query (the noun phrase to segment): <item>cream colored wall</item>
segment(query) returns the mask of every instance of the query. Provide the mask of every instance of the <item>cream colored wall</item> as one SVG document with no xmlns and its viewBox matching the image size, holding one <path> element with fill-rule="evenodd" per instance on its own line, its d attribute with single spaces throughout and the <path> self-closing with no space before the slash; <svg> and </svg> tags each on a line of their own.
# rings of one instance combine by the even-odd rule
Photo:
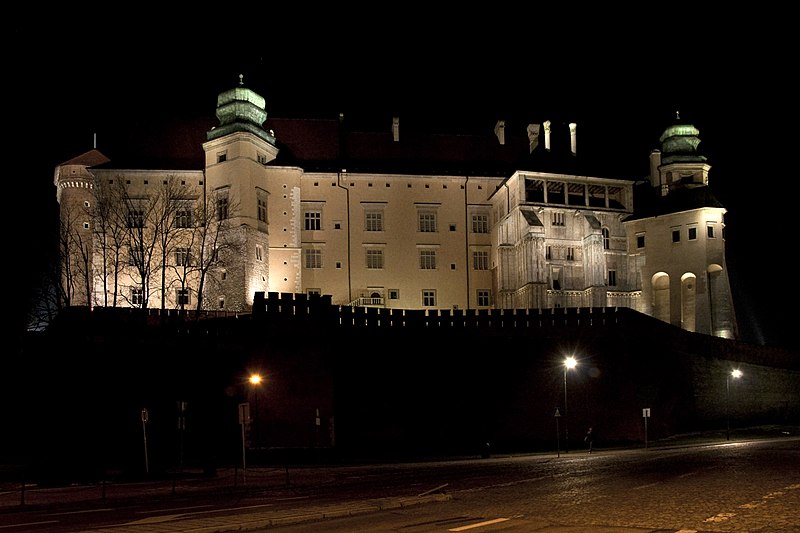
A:
<svg viewBox="0 0 800 533">
<path fill-rule="evenodd" d="M 318 288 L 331 295 L 334 303 L 343 304 L 376 291 L 383 296 L 387 307 L 402 308 L 418 308 L 422 306 L 422 289 L 436 289 L 437 308 L 450 309 L 455 306 L 463 308 L 474 304 L 477 289 L 491 289 L 491 271 L 473 272 L 470 247 L 486 247 L 490 245 L 490 235 L 471 235 L 471 218 L 467 215 L 474 210 L 488 212 L 487 197 L 499 180 L 492 178 L 473 178 L 438 176 L 422 176 L 344 173 L 340 174 L 304 174 L 302 190 L 303 206 L 322 209 L 322 229 L 318 231 L 303 231 L 303 246 L 320 248 L 323 252 L 323 269 L 303 269 L 303 291 Z M 417 232 L 419 208 L 435 210 L 438 230 L 433 233 Z M 365 231 L 365 213 L 376 208 L 383 212 L 383 232 Z M 428 248 L 436 250 L 437 267 L 433 272 L 419 269 L 419 250 Z M 384 253 L 384 269 L 366 269 L 366 250 L 371 247 L 382 249 Z M 399 291 L 399 299 L 388 299 L 390 289 Z M 340 222 L 341 229 L 334 229 L 335 222 Z M 335 268 L 338 261 L 342 268 Z"/>
<path fill-rule="evenodd" d="M 669 322 L 679 327 L 682 323 L 682 281 L 688 273 L 696 278 L 694 294 L 696 305 L 695 331 L 707 334 L 711 333 L 709 296 L 706 273 L 710 265 L 719 264 L 724 267 L 724 258 L 723 219 L 725 210 L 721 208 L 701 208 L 698 209 L 639 220 L 624 224 L 629 234 L 629 246 L 632 251 L 636 250 L 636 236 L 640 231 L 645 233 L 645 261 L 641 263 L 642 292 L 649 309 L 652 309 L 654 297 L 652 283 L 653 277 L 662 272 L 669 276 L 669 305 L 670 313 Z M 697 239 L 692 241 L 688 239 L 688 227 L 697 227 Z M 680 230 L 681 240 L 677 243 L 672 242 L 672 228 Z M 707 226 L 710 222 L 714 225 L 715 238 L 707 238 Z"/>
</svg>

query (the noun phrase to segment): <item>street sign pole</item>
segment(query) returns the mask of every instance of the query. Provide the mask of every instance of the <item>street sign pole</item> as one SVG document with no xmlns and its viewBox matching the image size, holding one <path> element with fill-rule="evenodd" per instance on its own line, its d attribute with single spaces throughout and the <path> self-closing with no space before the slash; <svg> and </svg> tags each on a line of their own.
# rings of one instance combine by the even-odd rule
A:
<svg viewBox="0 0 800 533">
<path fill-rule="evenodd" d="M 246 403 L 240 403 L 238 412 L 239 416 L 239 421 L 241 428 L 242 450 L 242 460 L 243 480 L 243 484 L 246 484 L 246 428 L 250 418 L 249 413 L 249 403 L 245 402 Z"/>
<path fill-rule="evenodd" d="M 556 407 L 554 416 L 556 423 L 557 446 L 557 457 L 560 457 L 560 437 L 559 420 L 561 416 L 560 412 L 558 408 L 557 409 Z"/>
<path fill-rule="evenodd" d="M 147 409 L 143 408 L 141 412 L 141 417 L 143 432 L 144 455 L 145 463 L 145 469 L 147 474 L 149 474 L 149 464 L 147 444 L 146 428 L 146 424 L 149 419 L 149 414 Z"/>
</svg>

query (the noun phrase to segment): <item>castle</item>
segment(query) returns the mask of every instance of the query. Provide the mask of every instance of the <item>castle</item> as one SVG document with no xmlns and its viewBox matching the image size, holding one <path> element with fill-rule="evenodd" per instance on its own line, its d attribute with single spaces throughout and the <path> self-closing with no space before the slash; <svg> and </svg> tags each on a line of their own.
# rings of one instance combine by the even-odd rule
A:
<svg viewBox="0 0 800 533">
<path fill-rule="evenodd" d="M 193 168 L 175 168 L 175 162 L 142 168 L 121 167 L 95 148 L 56 167 L 55 178 L 61 221 L 61 291 L 68 306 L 143 307 L 250 312 L 256 293 L 288 293 L 329 296 L 333 305 L 437 310 L 530 309 L 627 307 L 694 333 L 736 339 L 737 329 L 725 257 L 724 209 L 709 189 L 709 164 L 698 150 L 699 130 L 679 120 L 666 128 L 650 158 L 650 176 L 641 180 L 596 175 L 578 151 L 576 123 L 528 123 L 520 135 L 501 119 L 485 137 L 427 135 L 403 128 L 397 115 L 381 133 L 349 131 L 344 115 L 337 120 L 267 119 L 266 100 L 243 83 L 239 85 L 217 96 L 216 124 L 204 131 L 203 161 Z"/>
</svg>

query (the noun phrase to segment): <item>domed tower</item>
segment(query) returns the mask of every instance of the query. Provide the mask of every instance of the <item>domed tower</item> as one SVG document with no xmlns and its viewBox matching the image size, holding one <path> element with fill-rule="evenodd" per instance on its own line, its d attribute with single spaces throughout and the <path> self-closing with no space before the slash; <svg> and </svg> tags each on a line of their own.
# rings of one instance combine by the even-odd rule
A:
<svg viewBox="0 0 800 533">
<path fill-rule="evenodd" d="M 653 316 L 689 331 L 728 338 L 737 338 L 737 329 L 725 256 L 724 217 L 726 210 L 713 194 L 709 184 L 710 165 L 697 149 L 700 143 L 699 130 L 676 115 L 676 123 L 668 127 L 660 137 L 660 149 L 651 152 L 649 188 L 637 199 L 636 214 L 625 221 L 628 238 L 629 255 L 635 266 L 633 270 L 641 272 L 641 284 L 645 311 Z"/>
<path fill-rule="evenodd" d="M 221 124 L 207 132 L 207 140 L 204 144 L 206 181 L 205 186 L 207 205 L 213 210 L 223 232 L 225 244 L 215 282 L 207 287 L 205 299 L 207 308 L 222 308 L 232 310 L 250 310 L 256 292 L 297 292 L 301 291 L 299 225 L 300 209 L 299 184 L 301 170 L 268 166 L 279 154 L 274 135 L 262 127 L 267 117 L 264 98 L 245 86 L 241 75 L 239 85 L 218 95 L 216 115 Z M 270 227 L 280 229 L 276 236 L 270 234 Z"/>
<path fill-rule="evenodd" d="M 89 169 L 110 160 L 97 150 L 94 149 L 57 166 L 55 170 L 54 183 L 57 189 L 57 200 L 59 204 L 60 224 L 59 236 L 61 289 L 67 306 L 93 306 L 92 296 L 93 276 L 92 260 L 94 251 L 92 211 L 94 207 L 94 179 Z"/>
</svg>

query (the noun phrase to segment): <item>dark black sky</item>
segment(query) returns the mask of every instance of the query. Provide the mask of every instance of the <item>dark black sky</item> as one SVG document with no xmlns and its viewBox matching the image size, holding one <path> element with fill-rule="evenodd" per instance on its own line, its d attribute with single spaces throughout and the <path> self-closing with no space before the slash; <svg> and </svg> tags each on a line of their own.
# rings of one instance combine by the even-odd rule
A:
<svg viewBox="0 0 800 533">
<path fill-rule="evenodd" d="M 600 144 L 619 165 L 624 177 L 646 174 L 649 153 L 676 112 L 700 129 L 701 151 L 710 159 L 712 188 L 726 207 L 728 259 L 743 341 L 798 346 L 793 308 L 779 301 L 793 290 L 794 222 L 798 188 L 793 168 L 794 141 L 791 127 L 797 109 L 793 58 L 781 17 L 770 19 L 750 12 L 739 14 L 660 13 L 621 20 L 614 12 L 588 13 L 580 21 L 536 12 L 494 14 L 457 12 L 432 21 L 425 10 L 355 18 L 327 12 L 312 20 L 267 9 L 251 18 L 213 21 L 213 26 L 184 29 L 168 23 L 83 20 L 73 26 L 24 22 L 4 32 L 6 137 L 12 143 L 5 156 L 11 163 L 10 225 L 21 262 L 9 267 L 20 282 L 12 285 L 22 299 L 38 265 L 47 259 L 47 242 L 40 232 L 54 231 L 55 188 L 52 183 L 54 166 L 91 148 L 95 132 L 100 150 L 113 131 L 157 127 L 160 120 L 213 116 L 217 94 L 235 85 L 243 72 L 246 84 L 266 98 L 270 117 L 334 117 L 341 111 L 366 122 L 396 114 L 419 114 L 438 124 L 492 123 L 499 118 L 524 121 L 556 118 L 579 123 L 579 142 Z M 583 131 L 594 132 L 591 140 L 580 136 Z"/>
</svg>

